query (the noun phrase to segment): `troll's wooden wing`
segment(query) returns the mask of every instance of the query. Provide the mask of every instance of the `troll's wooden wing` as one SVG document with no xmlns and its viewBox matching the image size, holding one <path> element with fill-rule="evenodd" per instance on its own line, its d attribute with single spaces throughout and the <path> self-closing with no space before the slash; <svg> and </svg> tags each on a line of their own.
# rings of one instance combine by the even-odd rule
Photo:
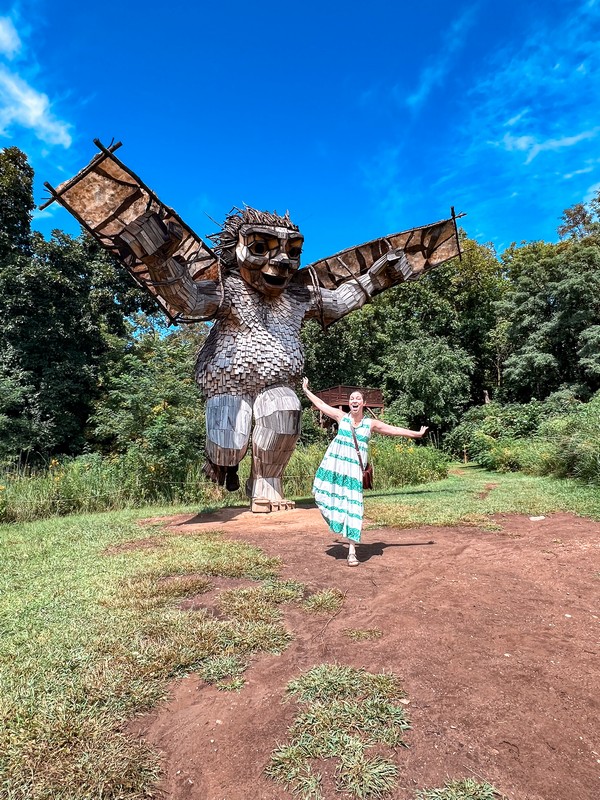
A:
<svg viewBox="0 0 600 800">
<path fill-rule="evenodd" d="M 431 269 L 445 262 L 461 253 L 456 223 L 456 219 L 460 216 L 453 213 L 452 217 L 432 224 L 389 235 L 357 246 L 351 247 L 309 265 L 300 271 L 299 276 L 304 283 L 317 283 L 323 288 L 334 289 L 343 283 L 366 273 L 374 263 L 387 254 L 401 251 L 407 257 L 401 273 L 397 275 L 393 282 L 398 283 L 404 280 L 415 280 Z"/>
<path fill-rule="evenodd" d="M 156 230 L 168 230 L 170 226 L 177 226 L 178 236 L 182 236 L 175 249 L 171 248 L 169 255 L 186 265 L 192 280 L 220 280 L 219 262 L 215 254 L 177 215 L 172 209 L 164 205 L 152 191 L 128 168 L 114 154 L 120 143 L 107 148 L 95 140 L 100 151 L 87 166 L 71 179 L 54 188 L 45 184 L 52 196 L 41 208 L 45 207 L 55 200 L 67 209 L 100 244 L 115 256 L 130 273 L 138 284 L 150 292 L 172 322 L 197 322 L 206 317 L 184 317 L 159 294 L 160 287 L 154 284 L 146 266 L 129 246 L 131 239 L 128 233 L 144 215 L 157 216 L 162 224 Z M 148 235 L 147 229 L 140 236 Z"/>
</svg>

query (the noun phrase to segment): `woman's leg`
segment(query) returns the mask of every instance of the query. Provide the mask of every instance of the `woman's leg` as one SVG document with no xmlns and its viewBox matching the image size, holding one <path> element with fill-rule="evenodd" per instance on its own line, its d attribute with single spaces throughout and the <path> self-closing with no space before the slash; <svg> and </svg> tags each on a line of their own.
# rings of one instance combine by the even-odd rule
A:
<svg viewBox="0 0 600 800">
<path fill-rule="evenodd" d="M 348 539 L 349 550 L 347 558 L 348 564 L 350 566 L 357 566 L 359 562 L 356 555 L 356 546 L 357 542 L 353 541 L 352 539 Z"/>
</svg>

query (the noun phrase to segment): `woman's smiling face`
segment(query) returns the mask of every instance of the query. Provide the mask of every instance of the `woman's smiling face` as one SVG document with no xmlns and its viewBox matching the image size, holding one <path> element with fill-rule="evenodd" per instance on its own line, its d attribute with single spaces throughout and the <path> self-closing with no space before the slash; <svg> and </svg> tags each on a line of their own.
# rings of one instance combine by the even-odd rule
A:
<svg viewBox="0 0 600 800">
<path fill-rule="evenodd" d="M 351 393 L 349 400 L 350 413 L 356 413 L 362 411 L 364 400 L 361 392 L 356 391 Z"/>
</svg>

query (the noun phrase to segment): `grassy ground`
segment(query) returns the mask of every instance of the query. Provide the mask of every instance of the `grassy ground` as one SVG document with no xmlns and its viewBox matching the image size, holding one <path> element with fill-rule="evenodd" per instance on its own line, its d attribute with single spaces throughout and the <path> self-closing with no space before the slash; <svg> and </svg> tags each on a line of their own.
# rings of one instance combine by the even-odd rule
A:
<svg viewBox="0 0 600 800">
<path fill-rule="evenodd" d="M 164 695 L 170 678 L 204 665 L 207 679 L 225 681 L 223 688 L 240 688 L 245 658 L 256 652 L 281 652 L 291 637 L 280 622 L 279 604 L 303 598 L 304 586 L 277 581 L 278 561 L 247 545 L 223 541 L 218 533 L 187 537 L 162 536 L 159 529 L 140 528 L 135 521 L 140 515 L 131 511 L 57 519 L 0 527 L 2 562 L 0 568 L 0 732 L 0 796 L 7 799 L 144 798 L 158 771 L 155 755 L 123 737 L 119 731 L 124 720 L 153 705 Z M 254 594 L 237 597 L 233 590 L 222 599 L 222 620 L 178 608 L 181 598 L 207 591 L 214 575 L 255 580 Z M 119 544 L 157 535 L 156 547 L 123 550 Z"/>
<path fill-rule="evenodd" d="M 366 515 L 377 525 L 386 525 L 404 528 L 419 525 L 448 525 L 463 524 L 486 527 L 494 527 L 491 515 L 501 513 L 520 513 L 539 515 L 562 511 L 570 512 L 600 520 L 600 492 L 597 486 L 590 486 L 568 479 L 562 480 L 529 476 L 519 473 L 493 473 L 474 465 L 457 465 L 451 469 L 449 477 L 441 481 L 401 489 L 368 493 L 366 500 Z"/>
<path fill-rule="evenodd" d="M 281 623 L 280 604 L 288 602 L 307 603 L 303 585 L 278 581 L 279 562 L 247 544 L 224 541 L 218 533 L 181 536 L 167 535 L 159 526 L 139 528 L 136 519 L 198 508 L 170 508 L 75 516 L 0 526 L 0 723 L 0 797 L 11 800 L 80 800 L 148 797 L 159 770 L 155 755 L 119 733 L 123 723 L 135 713 L 149 708 L 164 696 L 170 679 L 195 668 L 220 688 L 234 690 L 243 687 L 243 672 L 252 653 L 282 651 L 291 637 Z M 542 514 L 564 510 L 600 519 L 599 491 L 567 481 L 490 473 L 474 467 L 459 467 L 445 481 L 399 490 L 369 493 L 366 513 L 378 524 L 409 526 L 424 524 L 490 524 L 487 515 L 499 512 Z M 208 590 L 215 575 L 250 579 L 251 587 L 222 593 L 219 619 L 180 609 L 180 599 Z M 305 605 L 306 613 L 333 612 L 344 599 L 322 591 Z M 153 537 L 152 546 L 124 550 L 123 543 Z M 351 632 L 367 638 L 377 632 Z"/>
</svg>

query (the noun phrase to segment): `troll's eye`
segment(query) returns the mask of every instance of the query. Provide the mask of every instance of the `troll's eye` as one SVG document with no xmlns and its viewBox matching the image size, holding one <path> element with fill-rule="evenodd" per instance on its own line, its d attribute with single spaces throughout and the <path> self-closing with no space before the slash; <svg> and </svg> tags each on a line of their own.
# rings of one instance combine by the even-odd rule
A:
<svg viewBox="0 0 600 800">
<path fill-rule="evenodd" d="M 249 249 L 252 254 L 258 256 L 262 256 L 268 254 L 268 248 L 266 242 L 260 240 L 256 240 L 249 245 Z"/>
<path fill-rule="evenodd" d="M 292 258 L 299 258 L 301 254 L 302 250 L 300 246 L 294 245 L 290 247 L 288 251 L 288 255 Z"/>
</svg>

